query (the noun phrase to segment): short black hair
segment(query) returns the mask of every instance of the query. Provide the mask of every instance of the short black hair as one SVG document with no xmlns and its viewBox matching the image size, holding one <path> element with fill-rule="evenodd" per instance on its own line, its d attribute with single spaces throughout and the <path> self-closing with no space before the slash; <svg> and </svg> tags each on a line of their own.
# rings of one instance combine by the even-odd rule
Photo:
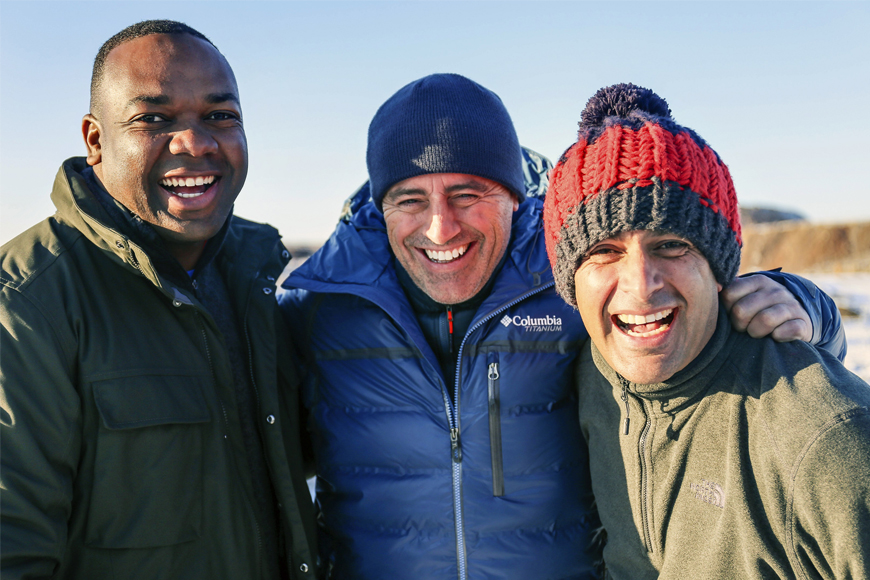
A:
<svg viewBox="0 0 870 580">
<path fill-rule="evenodd" d="M 91 114 L 95 108 L 95 98 L 102 81 L 105 70 L 105 61 L 111 51 L 120 45 L 131 40 L 153 34 L 188 34 L 209 43 L 217 50 L 216 46 L 204 35 L 186 24 L 176 21 L 159 19 L 142 21 L 129 26 L 114 35 L 105 42 L 98 51 L 94 62 L 90 90 L 90 102 Z"/>
</svg>

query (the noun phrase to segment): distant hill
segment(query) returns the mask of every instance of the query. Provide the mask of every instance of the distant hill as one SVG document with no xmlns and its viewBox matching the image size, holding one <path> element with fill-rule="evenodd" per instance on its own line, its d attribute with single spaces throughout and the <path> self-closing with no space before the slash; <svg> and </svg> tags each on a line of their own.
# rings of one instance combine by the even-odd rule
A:
<svg viewBox="0 0 870 580">
<path fill-rule="evenodd" d="M 803 221 L 807 218 L 801 214 L 793 211 L 782 210 L 769 208 L 745 206 L 739 205 L 739 211 L 741 223 L 745 226 L 749 224 L 779 222 L 782 221 Z"/>
<path fill-rule="evenodd" d="M 743 224 L 744 243 L 740 272 L 769 269 L 780 267 L 789 272 L 870 272 L 870 222 L 843 224 L 818 224 L 802 221 L 780 221 L 769 223 Z"/>
</svg>

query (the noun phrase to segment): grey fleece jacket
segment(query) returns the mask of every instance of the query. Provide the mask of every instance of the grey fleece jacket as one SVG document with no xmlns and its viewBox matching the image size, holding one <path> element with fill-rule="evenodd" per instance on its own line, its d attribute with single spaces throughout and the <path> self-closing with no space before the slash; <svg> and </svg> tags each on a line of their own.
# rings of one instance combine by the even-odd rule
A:
<svg viewBox="0 0 870 580">
<path fill-rule="evenodd" d="M 647 385 L 631 384 L 612 370 L 591 342 L 584 349 L 578 373 L 582 430 L 589 444 L 594 494 L 608 539 L 604 554 L 610 579 L 761 578 L 870 578 L 870 387 L 829 355 L 802 342 L 780 343 L 735 332 L 721 309 L 715 334 L 699 357 L 664 384 Z M 626 414 L 629 418 L 629 434 L 624 434 Z"/>
</svg>

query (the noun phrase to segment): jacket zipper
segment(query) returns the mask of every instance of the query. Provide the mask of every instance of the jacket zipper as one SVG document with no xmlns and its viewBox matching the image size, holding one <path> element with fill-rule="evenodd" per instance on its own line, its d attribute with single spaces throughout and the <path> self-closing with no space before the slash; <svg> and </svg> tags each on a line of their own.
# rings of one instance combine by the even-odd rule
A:
<svg viewBox="0 0 870 580">
<path fill-rule="evenodd" d="M 201 334 L 202 334 L 211 373 L 214 380 L 216 380 L 215 372 L 209 346 L 207 335 L 200 313 L 196 310 L 194 310 L 200 323 Z M 225 407 L 220 395 L 216 391 L 217 398 L 220 405 L 224 420 L 225 430 L 225 434 L 224 438 L 227 439 L 227 435 L 229 431 L 228 419 Z"/>
<path fill-rule="evenodd" d="M 258 522 L 255 516 L 253 518 L 255 529 L 258 551 L 261 561 L 265 554 L 262 542 L 262 533 Z M 196 312 L 199 319 L 210 367 L 212 371 L 212 376 L 217 380 L 215 375 L 206 333 L 200 313 Z M 229 431 L 228 420 L 225 408 L 220 395 L 217 395 L 224 418 L 227 434 Z M 247 329 L 245 326 L 245 338 L 248 343 L 249 357 L 251 356 L 250 351 L 250 341 L 247 333 Z M 259 397 L 256 393 L 256 386 L 254 386 L 255 392 L 259 408 Z M 253 374 L 251 377 L 253 383 Z M 224 438 L 227 439 L 226 433 Z M 254 513 L 253 508 L 251 513 Z"/>
<path fill-rule="evenodd" d="M 648 495 L 648 483 L 650 476 L 651 467 L 648 463 L 645 449 L 646 439 L 651 426 L 651 422 L 649 418 L 649 414 L 646 409 L 645 401 L 641 400 L 642 406 L 646 414 L 644 427 L 639 442 L 639 450 L 641 458 L 641 499 L 642 521 L 644 528 L 644 539 L 648 553 L 653 553 L 652 536 L 650 526 L 650 521 Z"/>
<path fill-rule="evenodd" d="M 465 544 L 462 510 L 461 485 L 461 469 L 462 451 L 461 447 L 459 414 L 460 408 L 460 380 L 463 349 L 469 336 L 484 323 L 529 297 L 554 286 L 556 282 L 550 282 L 526 293 L 486 315 L 470 327 L 461 341 L 457 356 L 454 396 L 455 406 L 447 395 L 446 390 L 442 391 L 450 432 L 453 485 L 455 528 L 456 532 L 458 580 L 467 580 L 467 558 Z"/>
<path fill-rule="evenodd" d="M 647 461 L 645 449 L 646 438 L 651 425 L 648 412 L 646 420 L 638 442 L 638 451 L 640 455 L 641 463 L 640 485 L 641 489 L 641 512 L 643 531 L 643 536 L 645 547 L 648 553 L 653 553 L 650 526 L 650 518 L 648 512 L 648 483 L 650 467 Z M 625 419 L 623 433 L 624 437 L 629 434 L 629 415 L 630 411 L 628 391 L 628 380 L 619 375 L 620 383 L 622 387 L 621 399 L 624 403 L 625 407 Z M 642 406 L 646 412 L 645 402 L 641 399 Z"/>
<path fill-rule="evenodd" d="M 504 483 L 501 425 L 500 414 L 499 373 L 498 353 L 490 353 L 490 361 L 488 365 L 488 398 L 489 422 L 492 462 L 493 484 L 493 496 L 498 497 L 504 496 Z"/>
<path fill-rule="evenodd" d="M 453 333 L 454 328 L 453 325 L 453 319 L 452 306 L 447 304 L 446 309 L 448 325 L 448 342 L 449 348 L 448 352 L 452 355 L 454 350 Z"/>
<path fill-rule="evenodd" d="M 256 408 L 258 412 L 261 410 L 261 404 L 258 387 L 254 378 L 252 348 L 247 324 L 248 316 L 248 310 L 252 301 L 253 283 L 246 300 L 245 313 L 242 322 L 247 349 L 248 354 L 249 372 L 251 382 L 254 392 L 256 403 Z M 265 552 L 262 543 L 262 534 L 258 520 L 256 516 L 257 511 L 256 506 L 252 506 L 251 512 L 255 527 L 259 551 L 261 560 L 265 559 Z M 271 475 L 272 469 L 266 448 L 265 437 L 262 437 L 262 428 L 256 416 L 255 418 L 257 431 L 261 434 L 261 443 L 263 447 L 264 460 Z M 258 270 L 254 277 L 255 282 L 260 274 Z M 281 519 L 279 512 L 279 522 Z M 292 567 L 287 569 L 292 571 Z"/>
</svg>

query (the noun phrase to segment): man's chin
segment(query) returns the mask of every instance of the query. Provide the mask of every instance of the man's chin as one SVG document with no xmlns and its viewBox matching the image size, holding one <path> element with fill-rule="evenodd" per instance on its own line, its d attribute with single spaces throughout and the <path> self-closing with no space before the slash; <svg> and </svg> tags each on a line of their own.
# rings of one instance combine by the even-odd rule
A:
<svg viewBox="0 0 870 580">
<path fill-rule="evenodd" d="M 668 356 L 629 356 L 610 365 L 622 377 L 635 384 L 658 384 L 666 381 L 675 374 L 676 370 Z"/>
</svg>

